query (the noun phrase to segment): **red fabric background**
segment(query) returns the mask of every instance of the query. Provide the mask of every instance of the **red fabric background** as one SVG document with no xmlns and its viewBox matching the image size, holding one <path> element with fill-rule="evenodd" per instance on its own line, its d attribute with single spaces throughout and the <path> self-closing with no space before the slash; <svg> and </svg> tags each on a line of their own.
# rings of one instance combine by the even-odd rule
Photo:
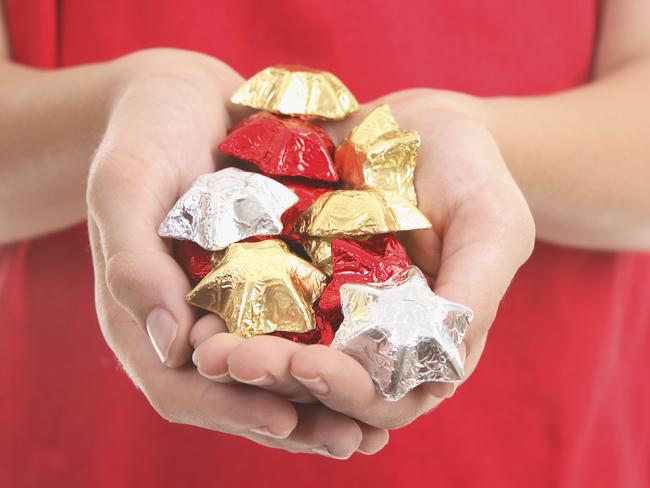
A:
<svg viewBox="0 0 650 488">
<path fill-rule="evenodd" d="M 452 401 L 408 427 L 393 433 L 389 447 L 375 457 L 356 456 L 347 463 L 268 450 L 228 436 L 163 422 L 122 373 L 100 335 L 93 307 L 92 272 L 85 230 L 81 228 L 0 250 L 0 401 L 0 486 L 100 487 L 119 486 L 189 486 L 197 483 L 227 486 L 337 486 L 572 487 L 644 487 L 650 485 L 650 389 L 647 378 L 650 325 L 650 257 L 638 255 L 585 252 L 541 244 L 516 279 L 506 297 L 478 371 Z M 199 50 L 219 57 L 247 76 L 272 63 L 298 63 L 335 71 L 363 102 L 393 90 L 422 86 L 462 90 L 482 95 L 545 93 L 578 85 L 588 78 L 598 12 L 593 0 L 532 0 L 372 2 L 319 1 L 187 0 L 115 0 L 108 2 L 85 0 L 5 0 L 16 60 L 46 68 L 105 60 L 146 47 L 167 46 Z"/>
</svg>

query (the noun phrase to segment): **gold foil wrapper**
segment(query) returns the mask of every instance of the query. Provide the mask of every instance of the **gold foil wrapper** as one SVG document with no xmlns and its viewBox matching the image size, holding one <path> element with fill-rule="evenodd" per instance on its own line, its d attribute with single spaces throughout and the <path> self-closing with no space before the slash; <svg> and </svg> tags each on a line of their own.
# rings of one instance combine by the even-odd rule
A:
<svg viewBox="0 0 650 488">
<path fill-rule="evenodd" d="M 312 305 L 319 297 L 325 285 L 326 276 L 314 266 L 291 253 L 282 241 L 271 239 L 257 242 L 232 244 L 210 273 L 187 295 L 187 301 L 191 304 L 218 314 L 224 319 L 230 332 L 245 338 L 276 331 L 293 332 L 310 332 L 316 327 Z"/>
<path fill-rule="evenodd" d="M 303 213 L 294 226 L 294 232 L 314 237 L 328 238 L 339 237 L 353 237 L 374 234 L 379 234 L 410 230 L 431 228 L 431 224 L 424 214 L 408 201 L 395 192 L 389 192 L 373 189 L 363 190 L 340 190 L 327 193 L 321 196 Z"/>
<path fill-rule="evenodd" d="M 333 265 L 331 247 L 331 241 L 332 240 L 312 237 L 302 237 L 301 242 L 303 247 L 312 260 L 313 264 L 329 277 L 333 272 Z"/>
<path fill-rule="evenodd" d="M 236 104 L 243 105 L 256 109 L 293 116 L 300 116 L 333 120 L 339 120 L 358 110 L 359 104 L 347 87 L 334 75 L 326 71 L 321 71 L 304 67 L 279 65 L 267 68 L 261 71 L 245 82 L 231 97 L 231 102 Z"/>
<path fill-rule="evenodd" d="M 375 109 L 356 127 L 352 130 L 346 139 L 337 149 L 335 157 L 336 167 L 342 180 L 351 188 L 373 187 L 388 191 L 395 191 L 415 205 L 417 201 L 414 183 L 414 175 L 417 155 L 420 145 L 420 137 L 417 132 L 401 130 L 394 118 L 388 105 L 381 105 Z"/>
</svg>

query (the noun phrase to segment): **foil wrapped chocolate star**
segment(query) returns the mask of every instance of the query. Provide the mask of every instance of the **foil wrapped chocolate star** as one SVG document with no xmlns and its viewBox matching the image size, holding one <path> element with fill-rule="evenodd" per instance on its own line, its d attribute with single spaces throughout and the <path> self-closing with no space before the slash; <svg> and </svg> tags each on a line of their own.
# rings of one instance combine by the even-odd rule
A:
<svg viewBox="0 0 650 488">
<path fill-rule="evenodd" d="M 418 208 L 396 193 L 372 189 L 364 190 L 338 190 L 323 194 L 307 209 L 294 225 L 294 232 L 315 237 L 352 237 L 401 231 L 431 228 L 431 223 Z"/>
<path fill-rule="evenodd" d="M 218 253 L 206 250 L 200 246 L 191 241 L 183 240 L 174 241 L 173 248 L 173 253 L 174 257 L 185 273 L 193 286 L 197 284 L 208 274 L 219 259 Z"/>
<path fill-rule="evenodd" d="M 324 273 L 328 276 L 331 276 L 333 271 L 333 266 L 331 245 L 331 241 L 327 239 L 308 237 L 303 237 L 300 241 L 304 249 L 311 259 L 313 264 L 319 268 Z"/>
<path fill-rule="evenodd" d="M 297 242 L 301 240 L 301 236 L 294 231 L 294 224 L 300 217 L 314 202 L 317 198 L 325 193 L 332 191 L 332 189 L 327 187 L 312 183 L 297 181 L 287 178 L 278 178 L 278 181 L 295 193 L 298 198 L 298 202 L 286 211 L 283 214 L 281 219 L 284 227 L 281 235 Z"/>
<path fill-rule="evenodd" d="M 335 239 L 331 241 L 332 279 L 322 292 L 316 310 L 321 313 L 324 319 L 332 325 L 335 330 L 343 320 L 340 289 L 346 283 L 362 284 L 388 281 L 393 276 L 402 272 L 410 266 L 411 262 L 403 245 L 393 235 L 375 235 L 365 240 L 343 239 Z"/>
<path fill-rule="evenodd" d="M 334 331 L 331 324 L 324 319 L 319 313 L 315 314 L 316 325 L 315 329 L 306 333 L 278 332 L 271 333 L 271 335 L 289 340 L 295 342 L 305 344 L 319 344 L 329 346 L 334 338 Z"/>
<path fill-rule="evenodd" d="M 181 197 L 167 215 L 157 231 L 161 237 L 170 237 L 181 240 L 191 240 L 208 250 L 214 251 L 224 249 L 232 243 L 254 236 L 279 235 L 283 229 L 281 214 L 298 202 L 298 198 L 293 192 L 277 181 L 259 174 L 247 172 L 234 168 L 227 168 L 216 172 L 199 176 L 188 191 Z"/>
<path fill-rule="evenodd" d="M 331 346 L 342 351 L 356 359 L 369 373 L 375 384 L 378 392 L 388 400 L 396 401 L 420 384 L 433 381 L 451 382 L 463 380 L 464 370 L 458 348 L 473 317 L 473 313 L 469 308 L 451 302 L 433 293 L 429 288 L 422 272 L 414 265 L 384 283 L 364 284 L 346 284 L 341 287 L 341 300 L 343 308 L 344 320 L 337 332 Z"/>
<path fill-rule="evenodd" d="M 282 240 L 270 239 L 257 242 L 236 243 L 229 246 L 223 257 L 207 276 L 187 295 L 187 301 L 191 304 L 218 314 L 226 322 L 229 332 L 245 338 L 274 331 L 303 333 L 313 331 L 316 325 L 312 304 L 318 299 L 325 285 L 326 276 L 306 261 L 291 253 Z"/>
<path fill-rule="evenodd" d="M 398 126 L 388 105 L 381 105 L 375 109 L 356 127 L 352 130 L 343 143 L 337 148 L 335 156 L 336 166 L 342 179 L 349 188 L 373 187 L 384 190 L 395 191 L 415 205 L 417 201 L 413 179 L 420 142 L 419 134 L 414 131 L 404 131 Z"/>
<path fill-rule="evenodd" d="M 277 116 L 267 112 L 258 112 L 240 122 L 219 146 L 220 151 L 230 156 L 253 163 L 265 174 L 277 176 L 299 176 L 312 179 L 334 182 L 339 180 L 333 161 L 334 144 L 323 129 L 302 119 Z"/>
<path fill-rule="evenodd" d="M 337 77 L 330 73 L 305 67 L 279 65 L 264 69 L 245 82 L 231 97 L 231 103 L 243 105 L 256 109 L 293 116 L 298 116 L 336 120 L 344 119 L 359 108 L 358 102 L 349 90 Z"/>
</svg>

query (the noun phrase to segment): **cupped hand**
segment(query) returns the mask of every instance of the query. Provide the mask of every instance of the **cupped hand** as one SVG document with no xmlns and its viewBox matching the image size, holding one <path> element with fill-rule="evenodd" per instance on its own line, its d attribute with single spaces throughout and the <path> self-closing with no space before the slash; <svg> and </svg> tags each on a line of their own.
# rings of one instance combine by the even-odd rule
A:
<svg viewBox="0 0 650 488">
<path fill-rule="evenodd" d="M 167 212 L 197 176 L 216 170 L 215 148 L 237 116 L 227 102 L 229 95 L 243 80 L 230 68 L 216 60 L 200 54 L 169 50 L 154 50 L 129 56 L 107 65 L 115 81 L 115 89 L 107 102 L 109 114 L 107 128 L 91 165 L 87 191 L 89 232 L 95 271 L 96 301 L 102 332 L 126 371 L 161 416 L 168 420 L 244 436 L 259 443 L 292 451 L 313 452 L 335 457 L 347 457 L 356 450 L 372 452 L 386 443 L 386 432 L 365 425 L 321 405 L 294 406 L 290 401 L 271 392 L 241 384 L 222 385 L 203 378 L 194 367 L 186 365 L 192 350 L 188 335 L 196 319 L 194 312 L 184 299 L 191 286 L 171 254 L 170 244 L 157 236 L 157 228 Z"/>
<path fill-rule="evenodd" d="M 500 301 L 518 268 L 527 260 L 533 248 L 535 232 L 533 220 L 525 200 L 510 173 L 491 134 L 484 124 L 480 101 L 468 96 L 430 90 L 409 90 L 394 94 L 369 104 L 357 115 L 344 123 L 329 124 L 326 129 L 339 140 L 372 109 L 381 103 L 388 103 L 402 128 L 420 132 L 421 144 L 415 180 L 419 207 L 433 223 L 433 229 L 406 233 L 404 237 L 410 255 L 416 264 L 435 279 L 435 292 L 446 299 L 466 305 L 473 309 L 475 316 L 461 347 L 467 378 L 477 366 Z M 378 395 L 368 374 L 355 360 L 339 351 L 322 346 L 301 346 L 275 337 L 261 337 L 243 341 L 225 334 L 210 335 L 203 331 L 196 333 L 201 341 L 194 358 L 203 373 L 222 382 L 249 383 L 295 400 L 308 402 L 316 399 L 331 409 L 376 427 L 393 428 L 403 426 L 436 406 L 454 393 L 457 384 L 433 383 L 422 385 L 397 402 L 388 402 Z"/>
</svg>

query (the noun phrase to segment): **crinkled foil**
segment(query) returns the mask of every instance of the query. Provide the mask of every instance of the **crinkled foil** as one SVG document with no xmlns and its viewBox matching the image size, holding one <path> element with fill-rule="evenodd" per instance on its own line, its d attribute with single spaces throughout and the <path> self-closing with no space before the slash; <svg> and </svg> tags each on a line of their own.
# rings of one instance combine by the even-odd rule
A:
<svg viewBox="0 0 650 488">
<path fill-rule="evenodd" d="M 332 279 L 323 291 L 316 308 L 335 330 L 343 320 L 340 295 L 340 287 L 347 283 L 357 284 L 383 282 L 388 280 L 393 276 L 402 272 L 410 266 L 411 262 L 403 245 L 393 235 L 375 235 L 365 240 L 343 239 L 334 239 L 331 243 L 331 254 L 333 266 Z"/>
<path fill-rule="evenodd" d="M 314 330 L 316 325 L 312 305 L 319 297 L 325 285 L 326 276 L 309 263 L 291 253 L 281 240 L 271 239 L 257 242 L 237 243 L 230 245 L 220 263 L 186 296 L 189 303 L 217 314 L 223 318 L 230 332 L 245 338 L 276 331 L 291 332 L 308 332 Z"/>
<path fill-rule="evenodd" d="M 451 302 L 433 293 L 429 288 L 422 272 L 417 267 L 413 266 L 384 283 L 366 284 L 346 284 L 341 287 L 341 300 L 343 307 L 344 320 L 337 332 L 331 346 L 344 352 L 359 361 L 369 373 L 375 383 L 378 392 L 388 400 L 394 401 L 398 400 L 421 383 L 434 381 L 453 382 L 464 379 L 464 370 L 458 348 L 473 317 L 473 313 L 469 308 Z"/>
<path fill-rule="evenodd" d="M 212 268 L 216 253 L 204 249 L 193 242 L 185 240 L 174 241 L 173 250 L 174 257 L 185 273 L 193 286 L 194 286 L 210 272 Z"/>
<path fill-rule="evenodd" d="M 318 197 L 333 190 L 330 188 L 314 184 L 311 184 L 286 178 L 279 178 L 278 180 L 297 195 L 299 201 L 284 213 L 281 218 L 284 227 L 282 235 L 297 242 L 300 241 L 301 236 L 294 231 L 294 225 L 307 208 L 311 206 Z"/>
<path fill-rule="evenodd" d="M 283 338 L 295 342 L 305 344 L 319 344 L 329 346 L 334 338 L 334 331 L 331 324 L 324 320 L 320 314 L 316 313 L 315 315 L 316 323 L 315 329 L 309 332 L 303 333 L 281 332 L 274 332 L 271 335 Z"/>
<path fill-rule="evenodd" d="M 160 236 L 193 241 L 206 249 L 215 251 L 226 248 L 230 244 L 252 236 L 281 234 L 283 227 L 280 216 L 297 202 L 299 198 L 290 190 L 283 185 L 263 175 L 247 172 L 234 168 L 227 168 L 216 172 L 199 176 L 188 191 L 177 201 L 160 226 L 158 231 Z"/>
<path fill-rule="evenodd" d="M 324 273 L 328 276 L 332 276 L 333 269 L 331 241 L 327 239 L 308 237 L 303 237 L 301 240 L 301 244 L 311 259 L 313 264 L 319 268 Z"/>
<path fill-rule="evenodd" d="M 431 228 L 431 223 L 414 205 L 394 192 L 387 192 L 375 189 L 364 190 L 339 190 L 327 193 L 319 197 L 305 212 L 294 225 L 294 229 L 297 233 L 309 235 L 315 237 L 352 237 L 373 234 L 380 234 L 417 229 Z"/>
<path fill-rule="evenodd" d="M 344 119 L 359 108 L 358 102 L 346 86 L 335 76 L 328 72 L 297 66 L 284 66 L 280 65 L 267 68 L 261 71 L 245 82 L 231 97 L 231 102 L 257 109 L 294 116 L 300 116 L 336 120 Z"/>
<path fill-rule="evenodd" d="M 373 187 L 389 191 L 395 191 L 415 205 L 418 205 L 414 184 L 414 175 L 417 155 L 420 145 L 420 136 L 416 131 L 402 131 L 396 122 L 388 105 L 381 105 L 375 109 L 356 127 L 352 130 L 345 141 L 337 148 L 335 157 L 337 169 L 343 181 L 351 188 Z"/>
<path fill-rule="evenodd" d="M 264 174 L 278 176 L 300 176 L 306 178 L 333 182 L 339 179 L 332 157 L 334 150 L 334 145 L 328 135 L 322 128 L 303 119 L 282 117 L 265 112 L 258 112 L 240 122 L 219 146 L 222 153 L 256 164 Z"/>
</svg>

